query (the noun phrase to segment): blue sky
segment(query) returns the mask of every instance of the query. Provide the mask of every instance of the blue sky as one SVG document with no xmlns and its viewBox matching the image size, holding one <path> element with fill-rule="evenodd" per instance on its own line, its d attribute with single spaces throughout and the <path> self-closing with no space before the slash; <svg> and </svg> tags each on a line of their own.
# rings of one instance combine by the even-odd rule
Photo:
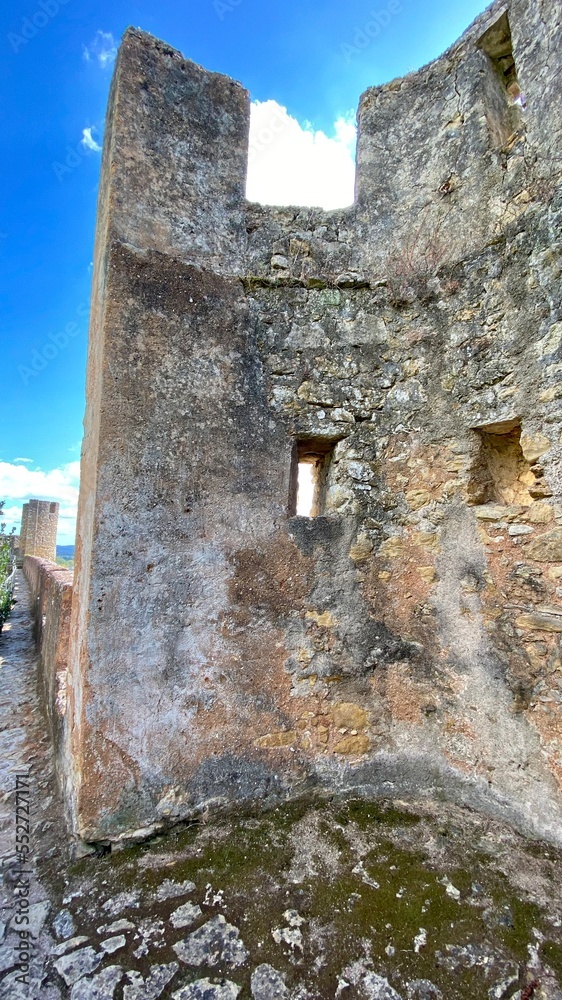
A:
<svg viewBox="0 0 562 1000">
<path fill-rule="evenodd" d="M 256 200 L 307 203 L 318 201 L 318 164 L 326 183 L 325 208 L 348 203 L 353 179 L 353 116 L 362 90 L 422 66 L 454 42 L 486 4 L 476 0 L 346 0 L 291 0 L 269 4 L 259 0 L 10 0 L 0 11 L 0 191 L 0 333 L 2 344 L 1 386 L 0 498 L 7 498 L 8 524 L 17 523 L 22 503 L 31 496 L 62 501 L 60 543 L 72 542 L 83 413 L 88 312 L 97 192 L 104 116 L 116 45 L 130 23 L 155 34 L 206 67 L 236 77 L 250 90 L 253 103 L 253 148 L 250 196 Z M 264 149 L 263 137 L 274 121 L 277 147 Z"/>
</svg>

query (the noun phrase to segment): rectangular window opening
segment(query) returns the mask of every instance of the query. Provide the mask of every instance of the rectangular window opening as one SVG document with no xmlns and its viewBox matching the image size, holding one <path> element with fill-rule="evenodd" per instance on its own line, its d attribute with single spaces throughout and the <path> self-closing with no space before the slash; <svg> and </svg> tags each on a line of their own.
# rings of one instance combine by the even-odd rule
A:
<svg viewBox="0 0 562 1000">
<path fill-rule="evenodd" d="M 506 11 L 498 21 L 489 28 L 479 41 L 479 46 L 487 55 L 501 83 L 508 105 L 516 106 L 524 110 L 527 105 L 526 98 L 521 89 L 518 77 L 516 64 L 513 49 L 511 30 L 508 15 Z"/>
<path fill-rule="evenodd" d="M 293 451 L 289 505 L 289 515 L 312 518 L 320 516 L 325 513 L 328 474 L 336 442 L 319 439 L 298 440 Z"/>
<path fill-rule="evenodd" d="M 521 425 L 518 418 L 504 423 L 475 428 L 480 438 L 479 454 L 472 471 L 472 488 L 473 502 L 528 506 L 532 504 L 536 496 L 537 480 L 529 462 L 525 460 L 521 444 Z"/>
</svg>

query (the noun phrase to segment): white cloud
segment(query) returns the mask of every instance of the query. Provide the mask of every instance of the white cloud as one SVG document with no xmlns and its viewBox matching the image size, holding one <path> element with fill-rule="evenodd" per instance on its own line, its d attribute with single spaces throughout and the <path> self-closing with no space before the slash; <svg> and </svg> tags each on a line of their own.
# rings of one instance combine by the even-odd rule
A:
<svg viewBox="0 0 562 1000">
<path fill-rule="evenodd" d="M 97 61 L 102 69 L 110 68 L 113 64 L 117 55 L 118 47 L 114 37 L 111 32 L 105 32 L 99 29 L 89 46 L 83 46 L 83 56 L 86 62 Z"/>
<path fill-rule="evenodd" d="M 315 131 L 309 124 L 302 125 L 275 101 L 251 102 L 250 151 L 247 190 L 247 199 L 264 204 L 318 206 L 327 210 L 352 205 L 354 196 L 356 128 L 351 115 L 338 118 L 334 125 L 334 135 L 331 139 L 323 131 Z"/>
<path fill-rule="evenodd" d="M 14 464 L 15 463 L 20 463 L 33 464 L 33 460 L 25 457 L 18 457 L 13 459 Z"/>
<path fill-rule="evenodd" d="M 93 136 L 92 133 L 95 127 L 88 127 L 83 129 L 82 134 L 81 145 L 88 150 L 96 152 L 101 152 L 102 148 L 96 141 Z"/>
<path fill-rule="evenodd" d="M 8 533 L 14 526 L 19 533 L 22 505 L 30 499 L 58 501 L 60 505 L 58 539 L 59 544 L 74 544 L 79 485 L 80 464 L 77 460 L 46 472 L 40 469 L 32 469 L 14 463 L 0 462 L 0 500 L 6 501 L 1 520 L 6 523 Z"/>
</svg>

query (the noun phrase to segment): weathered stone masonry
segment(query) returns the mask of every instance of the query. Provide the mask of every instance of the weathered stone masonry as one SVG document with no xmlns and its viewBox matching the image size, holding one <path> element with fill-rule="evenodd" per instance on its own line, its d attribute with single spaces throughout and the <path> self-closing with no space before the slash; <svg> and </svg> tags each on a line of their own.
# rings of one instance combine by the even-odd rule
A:
<svg viewBox="0 0 562 1000">
<path fill-rule="evenodd" d="M 244 197 L 249 117 L 249 95 L 234 81 L 205 71 L 151 36 L 128 30 L 117 60 L 106 129 L 97 234 L 75 582 L 61 772 L 74 831 L 88 841 L 115 840 L 191 815 L 208 805 L 274 800 L 316 789 L 393 796 L 445 796 L 510 820 L 529 833 L 562 842 L 562 503 L 560 406 L 562 361 L 560 139 L 561 14 L 558 3 L 514 1 L 493 5 L 446 55 L 418 73 L 366 93 L 360 102 L 356 204 L 343 212 L 271 208 L 248 204 Z M 324 479 L 316 518 L 294 516 L 296 466 L 306 456 L 316 462 Z M 512 100 L 521 90 L 527 110 Z"/>
<path fill-rule="evenodd" d="M 23 505 L 18 557 L 18 565 L 23 565 L 24 556 L 33 556 L 54 562 L 56 558 L 56 544 L 59 510 L 59 506 L 57 502 L 32 499 L 27 503 Z"/>
</svg>

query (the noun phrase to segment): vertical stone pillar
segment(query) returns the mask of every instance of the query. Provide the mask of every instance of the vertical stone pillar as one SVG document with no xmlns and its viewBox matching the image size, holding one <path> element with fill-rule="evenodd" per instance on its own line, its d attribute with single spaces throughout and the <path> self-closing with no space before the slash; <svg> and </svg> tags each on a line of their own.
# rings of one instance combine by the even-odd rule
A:
<svg viewBox="0 0 562 1000">
<path fill-rule="evenodd" d="M 55 502 L 32 499 L 24 507 L 22 513 L 22 522 L 20 534 L 20 557 L 21 561 L 27 556 L 34 556 L 54 562 L 56 561 L 56 543 L 59 509 L 59 504 Z"/>
<path fill-rule="evenodd" d="M 86 840 L 98 840 L 152 824 L 156 805 L 169 787 L 186 783 L 185 753 L 194 761 L 195 748 L 188 738 L 191 702 L 201 687 L 189 614 L 194 584 L 186 565 L 205 527 L 189 520 L 200 486 L 205 463 L 196 456 L 206 439 L 225 454 L 230 478 L 232 458 L 221 437 L 230 426 L 224 415 L 231 402 L 232 382 L 242 378 L 243 332 L 247 312 L 241 281 L 246 240 L 245 189 L 249 126 L 249 95 L 230 78 L 207 72 L 151 36 L 132 30 L 126 32 L 116 64 L 105 133 L 93 280 L 84 443 L 82 455 L 69 667 L 69 737 L 66 796 L 75 830 Z"/>
</svg>

